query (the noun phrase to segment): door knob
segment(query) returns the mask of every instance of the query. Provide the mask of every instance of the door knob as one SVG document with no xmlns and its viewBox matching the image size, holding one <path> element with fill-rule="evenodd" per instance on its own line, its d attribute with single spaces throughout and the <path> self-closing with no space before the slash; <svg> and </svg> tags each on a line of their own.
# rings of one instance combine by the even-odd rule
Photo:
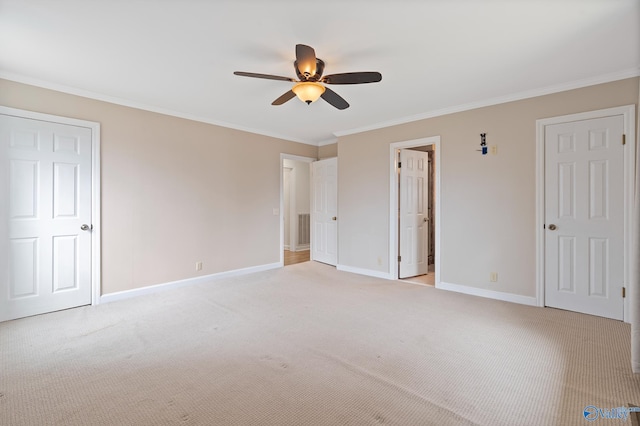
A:
<svg viewBox="0 0 640 426">
<path fill-rule="evenodd" d="M 550 224 L 548 228 L 550 229 L 548 230 L 552 230 L 552 231 L 557 229 L 557 226 L 554 224 Z"/>
<path fill-rule="evenodd" d="M 337 217 L 335 216 L 331 218 L 333 219 L 331 220 L 336 221 L 337 219 Z"/>
<path fill-rule="evenodd" d="M 423 218 L 423 222 L 427 222 L 429 220 L 426 218 L 427 217 Z"/>
<path fill-rule="evenodd" d="M 91 225 L 90 225 L 85 224 L 81 225 L 80 229 L 84 231 L 91 230 L 92 230 L 93 226 Z"/>
</svg>

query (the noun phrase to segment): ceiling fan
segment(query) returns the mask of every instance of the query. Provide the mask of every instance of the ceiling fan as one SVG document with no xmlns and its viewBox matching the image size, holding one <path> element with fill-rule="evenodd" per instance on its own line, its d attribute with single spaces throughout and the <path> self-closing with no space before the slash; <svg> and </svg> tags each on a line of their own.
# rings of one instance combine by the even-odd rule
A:
<svg viewBox="0 0 640 426">
<path fill-rule="evenodd" d="M 342 110 L 349 107 L 348 102 L 335 92 L 322 84 L 359 84 L 380 82 L 383 76 L 378 72 L 356 72 L 342 73 L 322 76 L 325 64 L 323 60 L 316 57 L 314 49 L 308 45 L 296 44 L 296 58 L 294 65 L 298 80 L 292 78 L 273 75 L 235 71 L 234 75 L 249 77 L 294 82 L 293 88 L 272 102 L 272 105 L 281 105 L 296 96 L 309 105 L 320 97 L 336 108 Z"/>
</svg>

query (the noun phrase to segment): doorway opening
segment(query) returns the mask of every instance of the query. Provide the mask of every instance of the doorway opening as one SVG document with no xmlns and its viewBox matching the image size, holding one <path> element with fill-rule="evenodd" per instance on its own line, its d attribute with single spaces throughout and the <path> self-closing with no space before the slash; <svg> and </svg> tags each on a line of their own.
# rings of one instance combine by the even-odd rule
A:
<svg viewBox="0 0 640 426">
<path fill-rule="evenodd" d="M 392 279 L 401 279 L 418 284 L 437 286 L 440 281 L 440 176 L 439 170 L 440 158 L 440 136 L 393 143 L 390 147 L 390 274 Z M 401 164 L 400 156 L 405 156 L 405 164 Z M 403 183 L 401 172 L 405 179 Z"/>
<path fill-rule="evenodd" d="M 310 246 L 311 242 L 310 223 L 310 164 L 316 159 L 285 154 L 281 154 L 281 206 L 280 210 L 281 238 L 280 250 L 281 256 L 280 263 L 284 266 L 310 261 Z"/>
</svg>

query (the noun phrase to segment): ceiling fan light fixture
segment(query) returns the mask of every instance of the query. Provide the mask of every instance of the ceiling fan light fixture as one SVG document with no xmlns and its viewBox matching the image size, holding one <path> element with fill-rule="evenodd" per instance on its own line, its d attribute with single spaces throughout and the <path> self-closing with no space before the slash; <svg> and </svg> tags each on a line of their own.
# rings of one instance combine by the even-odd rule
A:
<svg viewBox="0 0 640 426">
<path fill-rule="evenodd" d="M 313 82 L 299 82 L 293 86 L 292 90 L 296 95 L 299 99 L 308 104 L 309 104 L 317 100 L 325 91 L 325 87 L 319 83 Z"/>
<path fill-rule="evenodd" d="M 349 103 L 335 92 L 324 85 L 328 84 L 349 85 L 381 82 L 382 76 L 379 72 L 352 72 L 327 75 L 323 77 L 323 73 L 325 64 L 323 60 L 316 57 L 314 49 L 308 45 L 296 44 L 296 58 L 294 62 L 294 67 L 298 79 L 275 75 L 238 71 L 233 74 L 240 76 L 273 80 L 294 82 L 293 87 L 272 102 L 271 105 L 281 105 L 296 97 L 309 105 L 321 97 L 328 103 L 339 110 L 349 109 Z"/>
</svg>

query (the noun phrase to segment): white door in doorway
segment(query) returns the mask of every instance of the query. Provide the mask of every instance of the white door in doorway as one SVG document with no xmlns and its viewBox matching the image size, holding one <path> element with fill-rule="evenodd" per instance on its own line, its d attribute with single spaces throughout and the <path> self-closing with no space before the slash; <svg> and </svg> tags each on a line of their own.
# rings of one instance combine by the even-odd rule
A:
<svg viewBox="0 0 640 426">
<path fill-rule="evenodd" d="M 311 217 L 311 259 L 320 262 L 335 266 L 337 262 L 337 157 L 311 163 L 312 200 Z"/>
<path fill-rule="evenodd" d="M 428 270 L 428 194 L 428 153 L 406 149 L 400 149 L 400 209 L 399 213 L 400 231 L 400 247 L 399 278 L 404 278 L 426 274 Z"/>
<path fill-rule="evenodd" d="M 0 114 L 0 146 L 3 156 L 3 192 L 8 192 L 8 204 L 4 210 L 9 220 L 4 221 L 3 262 L 7 269 L 0 284 L 0 320 L 12 319 L 90 304 L 92 295 L 91 275 L 92 129 Z"/>
<path fill-rule="evenodd" d="M 622 140 L 623 128 L 623 116 L 605 117 L 545 126 L 545 302 L 547 306 L 621 320 L 623 316 L 624 246 L 624 156 Z"/>
</svg>

